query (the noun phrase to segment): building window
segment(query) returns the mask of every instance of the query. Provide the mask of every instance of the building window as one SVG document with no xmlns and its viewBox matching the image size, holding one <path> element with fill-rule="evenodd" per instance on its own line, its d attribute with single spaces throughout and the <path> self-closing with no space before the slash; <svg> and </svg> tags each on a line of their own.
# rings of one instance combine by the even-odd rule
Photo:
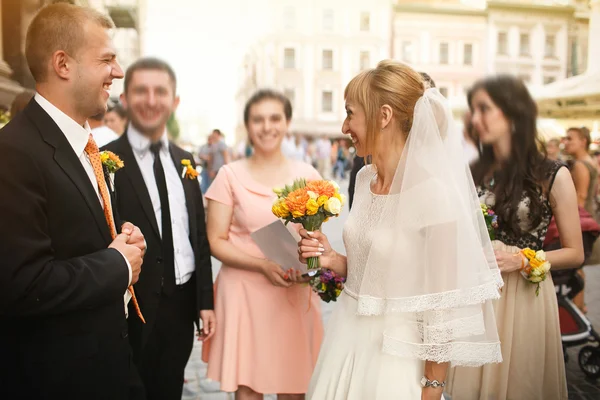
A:
<svg viewBox="0 0 600 400">
<path fill-rule="evenodd" d="M 293 107 L 295 104 L 295 90 L 292 88 L 285 88 L 284 91 L 284 96 L 289 100 Z"/>
<path fill-rule="evenodd" d="M 325 70 L 332 70 L 333 68 L 333 51 L 331 50 L 323 50 L 322 53 L 322 69 Z"/>
<path fill-rule="evenodd" d="M 545 44 L 545 57 L 555 57 L 555 47 L 556 39 L 555 35 L 549 34 L 546 35 Z"/>
<path fill-rule="evenodd" d="M 366 32 L 370 31 L 370 13 L 368 12 L 362 12 L 360 16 L 360 31 Z"/>
<path fill-rule="evenodd" d="M 519 54 L 522 56 L 529 56 L 530 54 L 530 35 L 527 33 L 521 33 L 520 36 L 520 49 Z"/>
<path fill-rule="evenodd" d="M 284 25 L 284 29 L 287 30 L 291 30 L 295 29 L 295 12 L 294 7 L 290 6 L 286 6 L 283 11 L 284 13 L 283 17 Z"/>
<path fill-rule="evenodd" d="M 473 45 L 469 43 L 464 45 L 463 61 L 464 65 L 473 65 Z"/>
<path fill-rule="evenodd" d="M 323 31 L 330 32 L 334 30 L 334 14 L 332 9 L 327 9 L 323 11 Z"/>
<path fill-rule="evenodd" d="M 403 41 L 401 46 L 402 46 L 401 50 L 402 54 L 402 61 L 410 63 L 414 62 L 413 61 L 413 43 L 410 41 Z"/>
<path fill-rule="evenodd" d="M 499 32 L 498 35 L 498 49 L 497 53 L 501 55 L 505 55 L 508 54 L 508 40 L 507 33 L 505 32 Z"/>
<path fill-rule="evenodd" d="M 359 67 L 361 71 L 370 68 L 370 53 L 367 51 L 361 51 L 360 54 Z"/>
<path fill-rule="evenodd" d="M 439 87 L 439 91 L 441 95 L 442 94 L 445 97 L 449 96 L 448 95 L 448 88 L 446 87 Z"/>
<path fill-rule="evenodd" d="M 331 91 L 323 91 L 322 94 L 322 112 L 332 112 L 333 110 L 333 92 Z"/>
<path fill-rule="evenodd" d="M 440 43 L 439 48 L 439 63 L 442 64 L 448 64 L 449 62 L 449 47 L 448 43 Z"/>
<path fill-rule="evenodd" d="M 284 51 L 284 68 L 289 69 L 294 69 L 295 67 L 295 49 L 291 48 L 285 48 Z"/>
<path fill-rule="evenodd" d="M 552 76 L 544 76 L 543 80 L 544 84 L 544 85 L 552 83 L 556 81 L 556 77 Z"/>
</svg>

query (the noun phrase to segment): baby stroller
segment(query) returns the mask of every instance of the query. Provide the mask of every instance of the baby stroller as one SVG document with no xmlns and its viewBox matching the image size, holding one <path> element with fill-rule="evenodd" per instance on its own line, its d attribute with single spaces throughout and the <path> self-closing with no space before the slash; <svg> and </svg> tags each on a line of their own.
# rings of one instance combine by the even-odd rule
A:
<svg viewBox="0 0 600 400">
<path fill-rule="evenodd" d="M 580 350 L 578 356 L 579 367 L 589 379 L 596 379 L 600 377 L 600 337 L 587 318 L 571 300 L 584 289 L 584 281 L 575 268 L 564 270 L 550 270 L 555 285 L 559 310 L 559 318 L 565 363 L 570 360 L 566 351 L 567 347 L 579 346 L 585 344 Z M 580 217 L 585 255 L 586 261 L 591 254 L 594 243 L 600 233 L 600 227 L 584 209 L 580 208 Z M 549 251 L 559 249 L 560 245 L 557 228 L 553 218 L 550 224 L 544 245 L 544 250 Z"/>
</svg>

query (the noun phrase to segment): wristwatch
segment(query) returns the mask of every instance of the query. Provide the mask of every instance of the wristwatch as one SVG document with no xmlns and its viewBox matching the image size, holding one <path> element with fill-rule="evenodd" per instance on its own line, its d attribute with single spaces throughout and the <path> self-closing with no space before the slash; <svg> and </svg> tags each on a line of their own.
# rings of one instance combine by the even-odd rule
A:
<svg viewBox="0 0 600 400">
<path fill-rule="evenodd" d="M 447 382 L 440 382 L 437 380 L 430 381 L 427 377 L 423 376 L 420 383 L 423 388 L 431 387 L 434 388 L 441 388 L 445 387 L 446 383 Z"/>
</svg>

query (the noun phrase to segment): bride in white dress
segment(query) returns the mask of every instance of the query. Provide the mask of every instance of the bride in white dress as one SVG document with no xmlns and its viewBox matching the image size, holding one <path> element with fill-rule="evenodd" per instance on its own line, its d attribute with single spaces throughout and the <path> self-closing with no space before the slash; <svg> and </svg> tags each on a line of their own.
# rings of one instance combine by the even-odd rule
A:
<svg viewBox="0 0 600 400">
<path fill-rule="evenodd" d="M 447 102 L 435 88 L 425 90 L 421 76 L 407 65 L 383 60 L 375 69 L 362 72 L 349 83 L 345 92 L 347 116 L 342 129 L 352 140 L 359 156 L 372 155 L 373 165 L 366 165 L 357 176 L 354 204 L 343 234 L 347 257 L 334 252 L 324 234 L 302 230 L 299 251 L 301 260 L 314 256 L 320 256 L 321 266 L 347 277 L 347 282 L 330 319 L 315 371 L 312 377 L 307 399 L 334 400 L 441 399 L 448 367 L 452 365 L 474 366 L 502 361 L 491 300 L 497 298 L 502 283 L 470 173 L 462 154 L 461 131 L 455 125 Z"/>
</svg>

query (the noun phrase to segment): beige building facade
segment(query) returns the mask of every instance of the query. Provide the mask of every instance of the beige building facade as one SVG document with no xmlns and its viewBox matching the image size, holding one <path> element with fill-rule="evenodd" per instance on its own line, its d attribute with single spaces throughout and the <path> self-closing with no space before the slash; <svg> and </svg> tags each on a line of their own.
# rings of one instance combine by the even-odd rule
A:
<svg viewBox="0 0 600 400">
<path fill-rule="evenodd" d="M 339 128 L 343 119 L 343 90 L 348 81 L 362 68 L 373 67 L 380 59 L 391 58 L 402 61 L 432 76 L 440 90 L 450 101 L 458 116 L 466 108 L 465 93 L 475 80 L 490 74 L 509 73 L 521 77 L 535 94 L 546 84 L 585 72 L 588 61 L 589 0 L 401 0 L 372 2 L 369 7 L 333 0 L 304 2 L 302 7 L 289 0 L 268 3 L 274 25 L 248 51 L 243 64 L 237 96 L 238 122 L 237 139 L 246 137 L 241 114 L 244 103 L 257 88 L 269 87 L 281 90 L 291 99 L 295 107 L 292 131 L 313 136 L 326 135 L 333 137 L 340 135 Z"/>
<path fill-rule="evenodd" d="M 345 115 L 343 92 L 346 84 L 361 70 L 372 67 L 380 60 L 389 57 L 391 42 L 391 2 L 387 0 L 375 0 L 369 3 L 334 0 L 313 0 L 300 3 L 290 0 L 272 0 L 269 5 L 273 18 L 273 26 L 249 50 L 245 58 L 240 79 L 240 89 L 237 95 L 239 115 L 236 136 L 239 141 L 246 137 L 241 113 L 245 102 L 257 88 L 273 88 L 281 91 L 292 101 L 294 114 L 291 130 L 296 133 L 309 136 L 341 136 L 341 126 Z"/>
<path fill-rule="evenodd" d="M 487 15 L 484 9 L 458 1 L 398 1 L 394 8 L 392 47 L 392 58 L 409 64 L 419 71 L 428 73 L 434 80 L 441 93 L 453 104 L 462 104 L 467 89 L 477 79 L 486 74 L 488 67 L 487 34 Z"/>
<path fill-rule="evenodd" d="M 420 70 L 428 72 L 459 113 L 466 108 L 465 92 L 474 81 L 487 75 L 504 73 L 519 76 L 526 82 L 534 94 L 547 84 L 584 72 L 587 60 L 589 6 L 587 0 L 500 0 L 494 1 L 462 0 L 430 0 L 422 1 L 400 0 L 395 4 L 393 38 L 393 58 L 407 62 Z"/>
</svg>

